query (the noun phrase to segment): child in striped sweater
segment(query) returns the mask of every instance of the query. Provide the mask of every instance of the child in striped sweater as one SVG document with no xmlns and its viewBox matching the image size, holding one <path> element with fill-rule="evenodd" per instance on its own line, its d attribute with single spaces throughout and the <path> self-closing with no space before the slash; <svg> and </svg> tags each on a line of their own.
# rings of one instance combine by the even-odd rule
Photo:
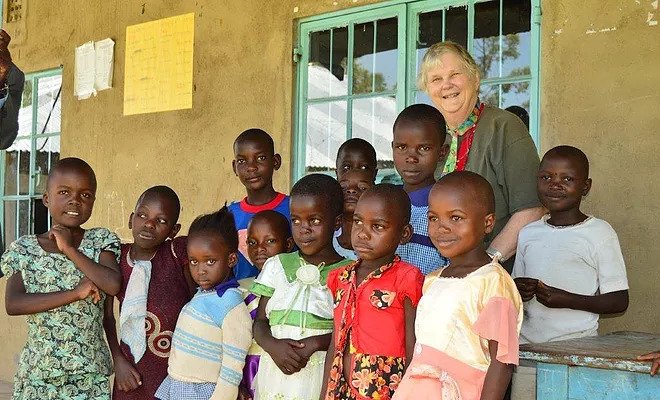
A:
<svg viewBox="0 0 660 400">
<path fill-rule="evenodd" d="M 247 351 L 252 342 L 251 327 L 252 321 L 237 282 L 230 270 L 237 264 L 238 238 L 233 217 L 226 207 L 214 213 L 198 217 L 190 226 L 187 247 L 191 275 L 200 288 L 193 298 L 182 310 L 175 328 L 168 366 L 168 376 L 163 382 L 156 393 L 156 398 L 164 400 L 236 400 Z"/>
</svg>

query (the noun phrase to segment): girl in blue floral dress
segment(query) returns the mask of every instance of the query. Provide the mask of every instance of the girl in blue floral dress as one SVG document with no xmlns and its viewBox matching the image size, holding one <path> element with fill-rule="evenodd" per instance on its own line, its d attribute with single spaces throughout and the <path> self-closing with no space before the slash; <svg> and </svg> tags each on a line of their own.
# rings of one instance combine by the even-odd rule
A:
<svg viewBox="0 0 660 400">
<path fill-rule="evenodd" d="M 80 226 L 90 218 L 96 194 L 96 179 L 92 168 L 85 162 L 76 158 L 66 158 L 59 161 L 50 172 L 43 200 L 52 218 L 52 228 L 44 234 L 23 236 L 9 246 L 0 261 L 0 268 L 8 278 L 6 293 L 6 308 L 9 315 L 27 315 L 28 331 L 27 342 L 21 354 L 14 382 L 13 400 L 54 399 L 85 400 L 110 399 L 109 377 L 112 372 L 110 356 L 103 334 L 103 301 L 106 293 L 114 296 L 121 288 L 121 276 L 117 265 L 120 246 L 119 237 L 104 228 L 84 229 Z"/>
</svg>

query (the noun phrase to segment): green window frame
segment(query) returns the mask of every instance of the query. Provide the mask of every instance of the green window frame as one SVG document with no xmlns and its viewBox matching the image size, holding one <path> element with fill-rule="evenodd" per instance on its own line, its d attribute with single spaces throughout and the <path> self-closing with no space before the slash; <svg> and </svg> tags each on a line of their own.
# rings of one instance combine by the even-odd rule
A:
<svg viewBox="0 0 660 400">
<path fill-rule="evenodd" d="M 40 233 L 50 230 L 50 219 L 46 210 L 41 201 L 45 187 L 46 179 L 51 166 L 59 159 L 61 128 L 61 98 L 62 68 L 26 74 L 25 84 L 19 117 L 19 133 L 11 147 L 0 152 L 0 218 L 3 249 L 10 243 L 22 235 Z"/>
<path fill-rule="evenodd" d="M 354 137 L 353 106 L 356 102 L 388 96 L 396 100 L 396 114 L 408 105 L 424 101 L 419 98 L 416 83 L 418 55 L 418 34 L 420 30 L 420 15 L 427 13 L 442 13 L 442 40 L 446 39 L 446 19 L 452 10 L 463 8 L 467 15 L 465 31 L 467 48 L 471 53 L 486 42 L 475 37 L 475 30 L 479 32 L 496 30 L 496 35 L 487 44 L 498 51 L 489 60 L 490 68 L 481 80 L 482 94 L 487 93 L 491 103 L 503 107 L 503 93 L 524 91 L 528 98 L 529 124 L 530 134 L 539 148 L 539 116 L 540 0 L 518 1 L 510 0 L 392 0 L 379 3 L 305 18 L 298 21 L 298 40 L 293 52 L 297 62 L 296 75 L 296 90 L 294 112 L 294 140 L 292 160 L 292 176 L 293 182 L 311 171 L 332 172 L 333 167 L 327 167 L 329 154 L 325 158 L 326 167 L 314 167 L 308 172 L 306 162 L 308 147 L 308 113 L 316 111 L 313 107 L 328 106 L 328 114 L 332 121 L 328 123 L 327 142 L 332 134 L 335 145 L 340 138 L 344 140 Z M 356 27 L 363 27 L 373 21 L 373 60 L 376 56 L 378 22 L 393 17 L 397 18 L 396 86 L 377 89 L 374 84 L 371 91 L 354 93 L 354 77 Z M 329 71 L 338 65 L 333 57 L 333 37 L 347 36 L 346 62 L 343 66 L 347 89 L 342 93 L 336 94 L 331 92 L 325 96 L 310 96 L 310 58 L 315 63 L 318 56 L 310 47 L 313 41 L 312 36 L 321 33 L 329 37 Z M 529 4 L 529 33 L 525 51 L 529 53 L 528 65 L 515 71 L 503 72 L 503 66 L 511 70 L 511 65 L 505 62 L 510 44 L 503 30 L 509 19 L 505 19 L 505 7 L 513 4 Z M 379 176 L 394 172 L 380 165 Z M 489 10 L 491 22 L 484 25 L 485 9 Z M 481 19 L 474 19 L 477 13 Z M 376 75 L 375 67 L 371 72 Z M 395 58 L 390 55 L 390 62 Z"/>
</svg>

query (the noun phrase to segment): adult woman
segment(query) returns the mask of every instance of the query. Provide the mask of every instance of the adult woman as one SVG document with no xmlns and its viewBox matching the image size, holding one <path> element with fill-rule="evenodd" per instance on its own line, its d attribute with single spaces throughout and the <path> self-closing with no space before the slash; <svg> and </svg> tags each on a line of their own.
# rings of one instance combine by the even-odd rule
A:
<svg viewBox="0 0 660 400">
<path fill-rule="evenodd" d="M 480 73 L 475 61 L 463 47 L 453 42 L 441 42 L 430 47 L 423 59 L 418 78 L 418 87 L 426 92 L 445 118 L 448 132 L 452 137 L 451 151 L 444 172 L 463 169 L 478 173 L 487 179 L 495 191 L 496 207 L 496 221 L 494 231 L 485 238 L 491 254 L 499 253 L 504 260 L 515 254 L 518 234 L 523 226 L 541 217 L 544 211 L 537 198 L 536 183 L 539 159 L 536 149 L 527 129 L 520 119 L 509 112 L 479 102 Z M 509 270 L 512 264 L 505 263 Z"/>
</svg>

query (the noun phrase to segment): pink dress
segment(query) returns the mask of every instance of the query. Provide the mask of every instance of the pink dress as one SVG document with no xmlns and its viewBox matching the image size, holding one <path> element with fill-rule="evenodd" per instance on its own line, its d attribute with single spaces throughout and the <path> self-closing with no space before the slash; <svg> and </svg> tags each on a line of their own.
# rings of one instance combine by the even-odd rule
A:
<svg viewBox="0 0 660 400">
<path fill-rule="evenodd" d="M 497 360 L 503 363 L 518 364 L 518 338 L 523 316 L 522 301 L 512 279 L 499 263 L 490 263 L 462 278 L 445 278 L 440 276 L 441 270 L 427 276 L 424 284 L 423 295 L 418 305 L 415 328 L 416 342 L 413 358 L 394 396 L 394 400 L 422 399 L 435 400 L 471 400 L 480 398 L 486 374 L 491 361 L 488 348 L 488 340 L 498 341 Z"/>
</svg>

